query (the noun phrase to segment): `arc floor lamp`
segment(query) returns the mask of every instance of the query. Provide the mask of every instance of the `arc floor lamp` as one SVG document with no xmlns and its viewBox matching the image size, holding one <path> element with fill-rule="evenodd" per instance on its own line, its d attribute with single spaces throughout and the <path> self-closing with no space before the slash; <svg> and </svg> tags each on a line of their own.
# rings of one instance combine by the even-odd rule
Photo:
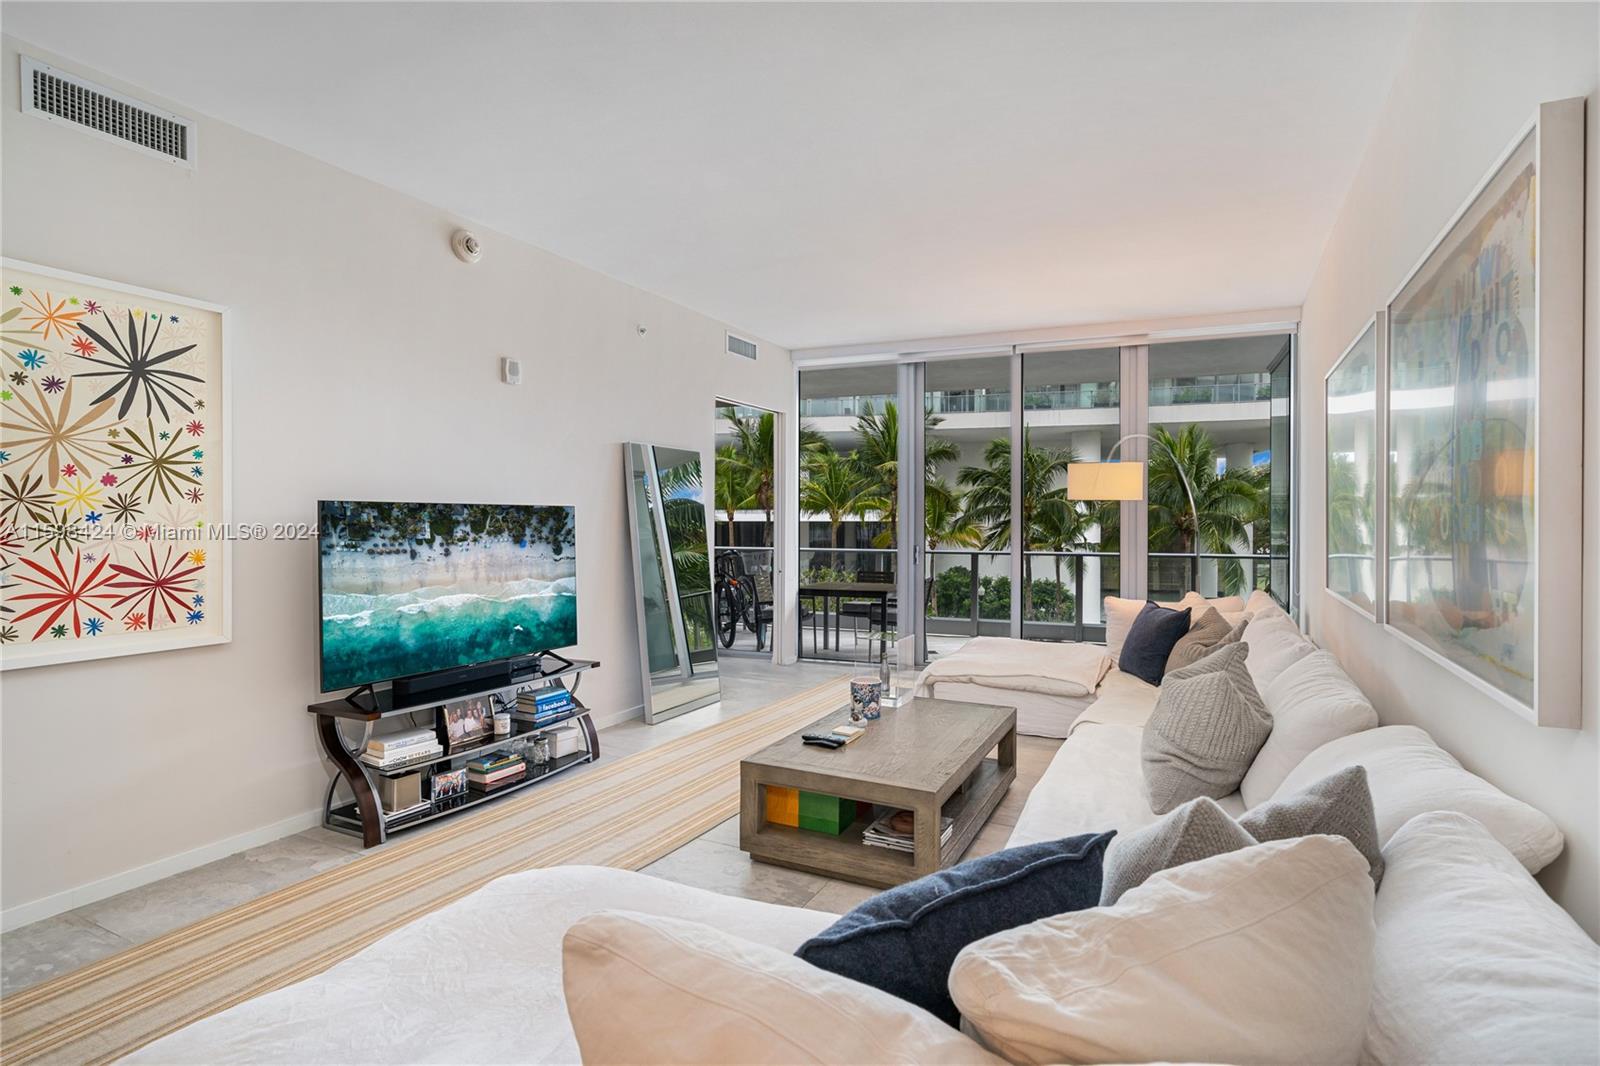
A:
<svg viewBox="0 0 1600 1066">
<path fill-rule="evenodd" d="M 1068 465 L 1067 493 L 1069 499 L 1089 501 L 1143 501 L 1147 499 L 1146 462 L 1137 460 L 1112 460 L 1123 445 L 1131 439 L 1143 439 L 1160 448 L 1172 457 L 1175 469 L 1184 488 L 1194 520 L 1194 584 L 1199 584 L 1201 555 L 1200 526 L 1193 488 L 1175 452 L 1161 440 L 1144 433 L 1132 433 L 1124 436 L 1113 445 L 1103 462 L 1073 462 Z"/>
</svg>

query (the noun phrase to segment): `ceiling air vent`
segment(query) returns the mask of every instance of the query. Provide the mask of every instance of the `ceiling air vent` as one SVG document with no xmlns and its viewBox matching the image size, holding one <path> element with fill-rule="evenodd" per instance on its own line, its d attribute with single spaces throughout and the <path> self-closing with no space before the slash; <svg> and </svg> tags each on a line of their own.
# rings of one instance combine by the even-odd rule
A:
<svg viewBox="0 0 1600 1066">
<path fill-rule="evenodd" d="M 168 113 L 69 73 L 51 67 L 24 55 L 21 60 L 23 110 L 51 122 L 65 122 L 87 133 L 134 148 L 190 169 L 195 166 L 196 131 L 192 120 Z"/>
<path fill-rule="evenodd" d="M 751 360 L 756 360 L 758 353 L 758 346 L 756 342 L 745 339 L 728 332 L 726 336 L 726 349 L 728 353 L 744 357 Z"/>
</svg>

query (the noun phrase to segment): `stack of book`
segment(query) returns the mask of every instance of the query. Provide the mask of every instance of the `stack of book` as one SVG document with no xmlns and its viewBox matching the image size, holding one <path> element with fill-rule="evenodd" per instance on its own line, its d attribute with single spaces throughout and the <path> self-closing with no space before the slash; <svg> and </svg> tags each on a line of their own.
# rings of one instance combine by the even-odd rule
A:
<svg viewBox="0 0 1600 1066">
<path fill-rule="evenodd" d="M 566 716 L 575 709 L 575 704 L 569 691 L 560 685 L 552 685 L 518 696 L 518 708 L 521 717 L 531 720 L 537 726 Z"/>
<path fill-rule="evenodd" d="M 443 748 L 432 728 L 419 728 L 391 734 L 371 737 L 360 757 L 361 761 L 377 769 L 388 770 L 436 759 L 443 754 Z"/>
<path fill-rule="evenodd" d="M 862 842 L 867 845 L 908 852 L 915 851 L 913 836 L 908 832 L 900 832 L 890 827 L 890 822 L 899 812 L 891 811 L 873 821 L 863 833 Z M 953 819 L 945 816 L 941 821 L 941 831 L 940 842 L 941 846 L 949 840 L 953 827 Z"/>
<path fill-rule="evenodd" d="M 492 752 L 469 761 L 466 766 L 469 789 L 480 792 L 492 792 L 521 780 L 526 776 L 526 763 L 521 755 L 503 749 Z"/>
</svg>

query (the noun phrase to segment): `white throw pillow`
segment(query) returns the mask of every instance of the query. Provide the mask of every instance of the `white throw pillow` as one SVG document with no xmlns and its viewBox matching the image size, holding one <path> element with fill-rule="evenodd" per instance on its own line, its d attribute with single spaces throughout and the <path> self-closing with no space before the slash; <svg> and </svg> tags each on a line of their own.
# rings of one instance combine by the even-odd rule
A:
<svg viewBox="0 0 1600 1066">
<path fill-rule="evenodd" d="M 603 911 L 582 918 L 570 927 L 563 940 L 562 977 L 568 1011 L 584 1064 L 683 1063 L 998 1063 L 976 1043 L 920 1008 L 887 993 L 822 970 L 789 954 L 694 922 L 628 911 Z"/>
<path fill-rule="evenodd" d="M 1355 1063 L 1368 1021 L 1373 936 L 1373 885 L 1365 858 L 1344 838 L 1318 835 L 1266 843 L 1161 871 L 1108 907 L 1066 913 L 981 939 L 959 953 L 950 976 L 950 991 L 966 1022 L 990 1048 L 1014 1063 L 1088 1063 L 1178 1061 L 1229 1063 Z"/>
<path fill-rule="evenodd" d="M 1457 812 L 1432 812 L 1408 821 L 1385 848 L 1386 874 L 1377 898 L 1374 991 L 1364 1059 L 1379 1063 L 1593 1063 L 1600 1060 L 1600 947 L 1559 907 L 1481 823 Z"/>
<path fill-rule="evenodd" d="M 1272 730 L 1240 785 L 1241 797 L 1248 808 L 1269 800 L 1292 770 L 1313 751 L 1329 741 L 1378 726 L 1377 713 L 1330 652 L 1316 650 L 1288 666 L 1260 693 L 1272 718 Z"/>
<path fill-rule="evenodd" d="M 1106 596 L 1104 602 L 1107 653 L 1114 664 L 1118 661 L 1129 630 L 1148 601 Z M 1179 601 L 1156 601 L 1159 606 L 1175 609 L 1186 607 L 1196 608 L 1208 604 L 1214 607 L 1226 617 L 1231 614 L 1230 622 L 1237 621 L 1244 603 L 1237 597 L 1208 600 L 1192 590 Z M 1198 618 L 1199 610 L 1195 609 L 1194 616 Z"/>
<path fill-rule="evenodd" d="M 1280 610 L 1275 613 L 1263 612 L 1251 617 L 1245 628 L 1242 640 L 1251 647 L 1247 664 L 1258 691 L 1263 691 L 1289 666 L 1316 650 L 1315 645 L 1301 634 L 1293 621 Z"/>
<path fill-rule="evenodd" d="M 1477 820 L 1533 874 L 1558 857 L 1565 843 L 1561 831 L 1549 817 L 1461 767 L 1455 758 L 1438 746 L 1426 731 L 1411 725 L 1392 725 L 1363 731 L 1326 743 L 1302 760 L 1277 787 L 1273 797 L 1288 796 L 1343 768 L 1359 764 L 1366 768 L 1375 810 L 1380 842 L 1386 844 L 1399 828 L 1419 814 L 1435 811 L 1459 811 Z"/>
</svg>

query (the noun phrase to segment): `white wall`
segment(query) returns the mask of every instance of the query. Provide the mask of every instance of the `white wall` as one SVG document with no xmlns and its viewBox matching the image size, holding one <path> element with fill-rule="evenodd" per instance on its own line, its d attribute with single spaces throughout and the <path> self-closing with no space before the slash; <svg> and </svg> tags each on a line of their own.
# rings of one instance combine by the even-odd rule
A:
<svg viewBox="0 0 1600 1066">
<path fill-rule="evenodd" d="M 1304 302 L 1301 337 L 1303 476 L 1302 573 L 1305 609 L 1313 635 L 1334 651 L 1378 707 L 1383 721 L 1420 724 L 1471 769 L 1550 814 L 1567 834 L 1566 853 L 1541 875 L 1541 882 L 1593 935 L 1600 931 L 1600 828 L 1597 824 L 1597 739 L 1600 729 L 1600 540 L 1600 382 L 1596 280 L 1600 275 L 1600 184 L 1597 70 L 1600 43 L 1600 9 L 1593 5 L 1441 5 L 1424 6 L 1409 51 Z M 1540 102 L 1575 96 L 1588 97 L 1586 277 L 1585 603 L 1585 671 L 1582 731 L 1534 728 L 1507 711 L 1323 593 L 1324 500 L 1322 377 L 1392 291 Z"/>
<path fill-rule="evenodd" d="M 583 685 L 593 707 L 607 713 L 640 704 L 620 441 L 636 438 L 712 451 L 714 396 L 792 411 L 789 353 L 765 343 L 758 363 L 723 354 L 723 324 L 481 227 L 486 254 L 474 267 L 455 261 L 446 242 L 460 219 L 217 121 L 202 120 L 194 174 L 19 112 L 17 42 L 4 40 L 0 249 L 4 255 L 230 305 L 234 521 L 313 521 L 317 498 L 480 500 L 576 504 L 580 601 L 579 653 L 604 663 Z M 172 867 L 303 823 L 327 781 L 305 705 L 317 697 L 314 544 L 303 542 L 236 545 L 233 642 L 228 646 L 10 672 L 2 676 L 0 900 L 12 925 L 138 878 L 102 881 L 164 860 L 146 876 Z M 497 383 L 502 354 L 525 361 L 522 387 Z M 119 88 L 113 80 L 23 45 L 43 60 Z"/>
</svg>

